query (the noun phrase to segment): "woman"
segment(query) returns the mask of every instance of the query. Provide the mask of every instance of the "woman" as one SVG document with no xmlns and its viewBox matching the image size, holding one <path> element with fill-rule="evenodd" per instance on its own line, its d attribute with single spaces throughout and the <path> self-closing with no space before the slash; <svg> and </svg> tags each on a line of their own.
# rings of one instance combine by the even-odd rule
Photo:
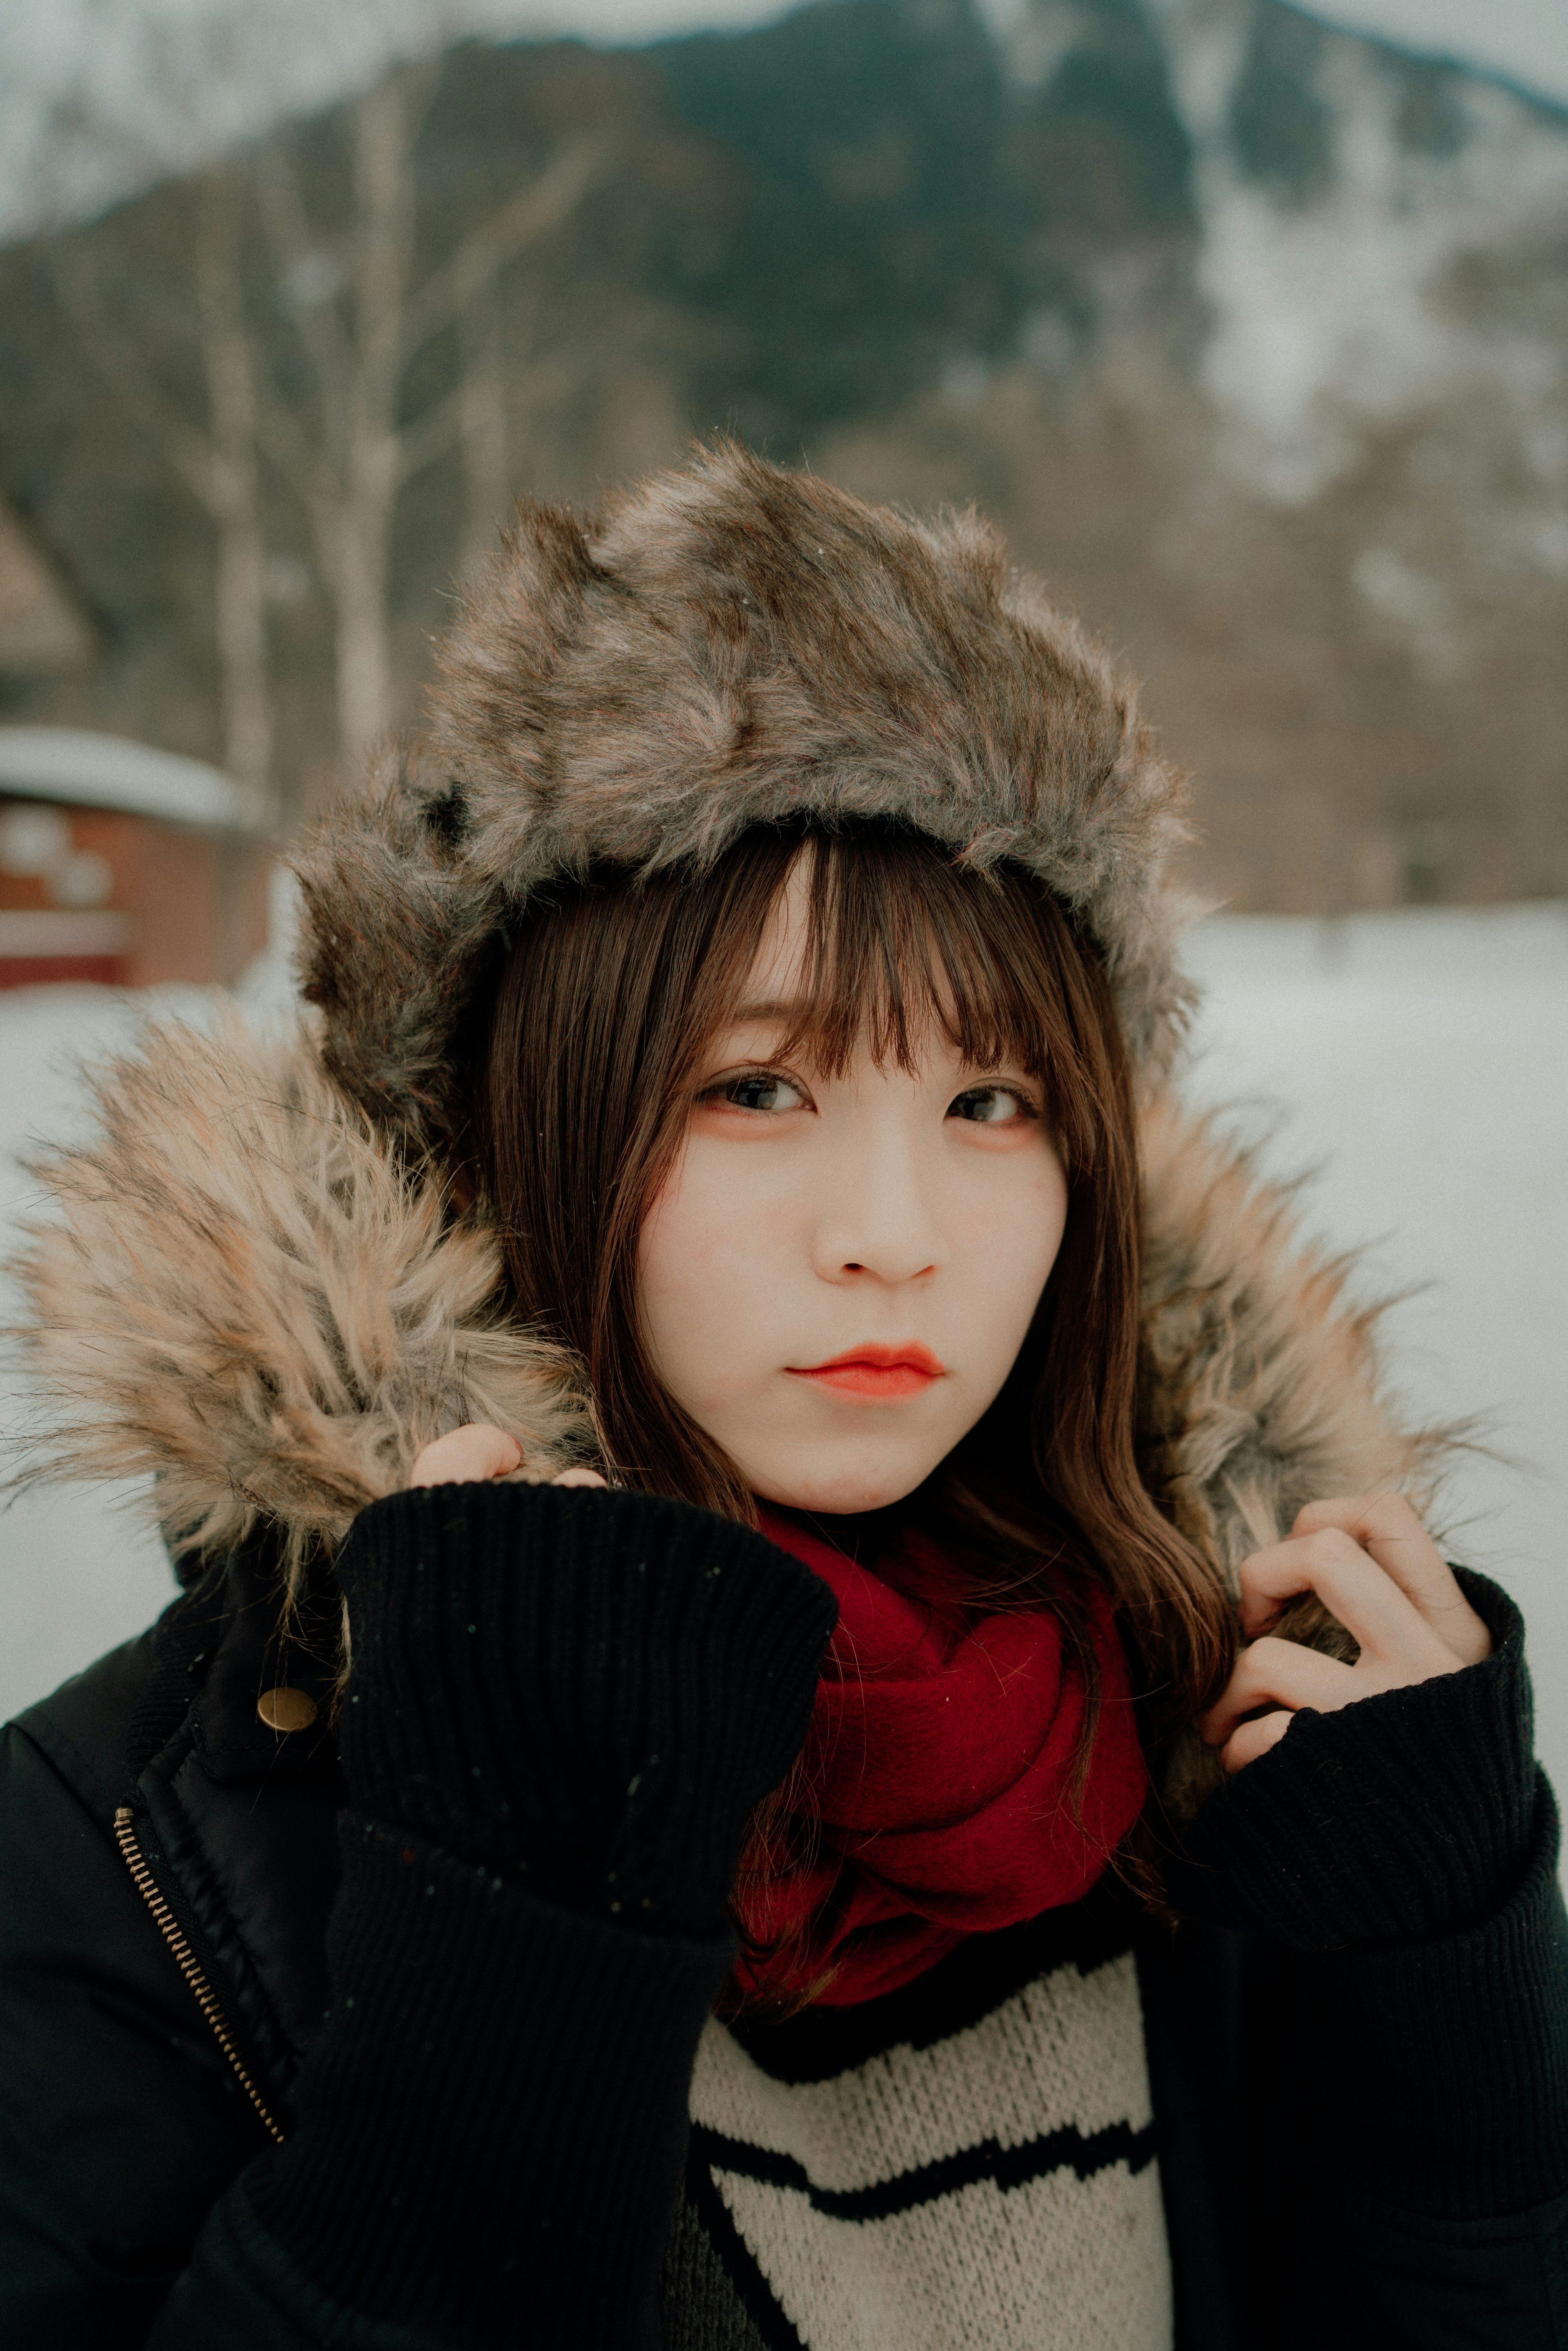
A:
<svg viewBox="0 0 1568 2351">
<path fill-rule="evenodd" d="M 534 507 L 455 637 L 423 763 L 382 771 L 307 854 L 306 983 L 320 1023 L 283 1048 L 164 1030 L 102 1080 L 100 1138 L 57 1158 L 27 1267 L 38 1373 L 71 1411 L 56 1461 L 107 1476 L 150 1469 L 184 1591 L 161 1622 L 11 1727 L 4 1792 L 4 2260 L 6 2344 L 698 2346 L 1496 2345 L 1568 2342 L 1563 1941 L 1552 1799 L 1533 1765 L 1519 1617 L 1495 1586 L 1444 1565 L 1408 1500 L 1431 1460 L 1377 1405 L 1366 1329 L 1220 1147 L 1181 1121 L 1162 1092 L 1186 1004 L 1163 866 L 1181 831 L 1179 790 L 1109 667 L 966 520 L 923 527 L 725 445 L 643 486 L 592 527 Z"/>
</svg>

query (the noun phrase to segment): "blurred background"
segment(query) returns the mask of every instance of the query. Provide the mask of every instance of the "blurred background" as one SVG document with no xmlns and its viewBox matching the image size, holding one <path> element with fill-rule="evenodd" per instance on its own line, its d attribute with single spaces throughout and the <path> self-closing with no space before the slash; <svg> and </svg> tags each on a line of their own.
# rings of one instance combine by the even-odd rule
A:
<svg viewBox="0 0 1568 2351">
<path fill-rule="evenodd" d="M 1465 1462 L 1444 1502 L 1451 1550 L 1510 1581 L 1531 1617 L 1545 1751 L 1568 1786 L 1568 18 L 1560 0 L 1355 0 L 1312 12 L 1273 0 L 823 0 L 787 12 L 738 0 L 12 0 L 0 25 L 0 1146 L 7 1215 L 28 1196 L 17 1153 L 82 1115 L 75 1063 L 172 1001 L 202 1016 L 227 988 L 263 1019 L 287 1008 L 288 900 L 275 859 L 387 727 L 416 722 L 435 632 L 519 489 L 590 503 L 713 425 L 876 498 L 981 503 L 1031 566 L 1145 677 L 1151 716 L 1193 774 L 1199 830 L 1188 879 L 1213 913 L 1192 942 L 1209 995 L 1186 1083 L 1302 1186 L 1302 1220 L 1331 1246 L 1361 1248 L 1364 1293 L 1405 1292 L 1385 1324 L 1392 1380 L 1417 1411 L 1479 1416 L 1494 1452 Z M 0 1520 L 0 1708 L 24 1702 L 153 1613 L 168 1571 L 119 1496 L 24 1497 Z"/>
</svg>

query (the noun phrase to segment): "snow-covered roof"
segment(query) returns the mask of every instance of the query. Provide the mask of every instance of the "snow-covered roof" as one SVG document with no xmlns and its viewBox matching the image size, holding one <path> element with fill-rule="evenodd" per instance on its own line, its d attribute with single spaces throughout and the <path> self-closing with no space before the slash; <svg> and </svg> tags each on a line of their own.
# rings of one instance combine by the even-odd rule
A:
<svg viewBox="0 0 1568 2351">
<path fill-rule="evenodd" d="M 263 798 L 205 763 L 124 738 L 80 730 L 47 726 L 0 726 L 0 798 L 37 799 L 124 810 L 194 827 L 244 831 L 264 830 L 270 814 Z"/>
</svg>

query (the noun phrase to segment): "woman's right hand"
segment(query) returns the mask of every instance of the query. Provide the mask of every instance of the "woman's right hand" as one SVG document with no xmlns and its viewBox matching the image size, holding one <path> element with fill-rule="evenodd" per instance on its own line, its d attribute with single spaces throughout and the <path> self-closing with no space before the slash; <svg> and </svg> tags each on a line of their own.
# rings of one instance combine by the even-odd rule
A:
<svg viewBox="0 0 1568 2351">
<path fill-rule="evenodd" d="M 350 1810 L 568 1907 L 621 1917 L 648 1931 L 701 1939 L 719 1932 L 747 1813 L 785 1775 L 806 1736 L 837 1604 L 827 1585 L 756 1531 L 689 1504 L 575 1476 L 601 1490 L 572 1492 L 503 1481 L 518 1448 L 494 1430 L 465 1429 L 445 1439 L 444 1490 L 390 1494 L 360 1513 L 336 1564 L 350 1618 L 352 1667 L 339 1736 Z"/>
<path fill-rule="evenodd" d="M 522 1466 L 524 1456 L 517 1438 L 491 1425 L 467 1424 L 424 1446 L 416 1458 L 408 1479 L 410 1489 L 448 1484 L 486 1482 L 512 1475 Z M 607 1481 L 598 1473 L 581 1467 L 566 1469 L 549 1481 L 551 1485 L 580 1488 L 603 1488 Z"/>
</svg>

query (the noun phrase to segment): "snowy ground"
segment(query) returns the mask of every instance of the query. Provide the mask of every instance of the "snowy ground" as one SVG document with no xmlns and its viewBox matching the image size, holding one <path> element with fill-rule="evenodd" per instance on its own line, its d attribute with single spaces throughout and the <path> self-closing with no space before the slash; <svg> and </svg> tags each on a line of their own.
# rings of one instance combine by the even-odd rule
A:
<svg viewBox="0 0 1568 2351">
<path fill-rule="evenodd" d="M 1217 917 L 1194 935 L 1190 962 L 1209 990 L 1189 1092 L 1223 1104 L 1243 1132 L 1271 1134 L 1265 1158 L 1282 1174 L 1315 1170 L 1302 1197 L 1305 1225 L 1338 1245 L 1364 1248 L 1361 1283 L 1372 1294 L 1417 1290 L 1391 1311 L 1384 1330 L 1391 1373 L 1416 1412 L 1442 1419 L 1475 1416 L 1497 1458 L 1467 1459 L 1443 1499 L 1449 1554 L 1495 1574 L 1517 1597 L 1530 1624 L 1541 1752 L 1560 1788 L 1568 1788 L 1568 905 L 1460 914 L 1437 910 L 1351 918 L 1341 925 L 1262 917 Z"/>
<path fill-rule="evenodd" d="M 1423 1288 L 1392 1311 L 1385 1331 L 1397 1385 L 1422 1414 L 1483 1416 L 1492 1446 L 1511 1458 L 1468 1461 L 1447 1499 L 1451 1553 L 1498 1574 L 1518 1595 L 1531 1623 L 1542 1752 L 1561 1787 L 1568 1788 L 1568 906 L 1362 916 L 1334 925 L 1271 918 L 1216 917 L 1194 935 L 1190 958 L 1209 989 L 1188 1089 L 1251 1135 L 1268 1134 L 1265 1158 L 1282 1174 L 1316 1170 L 1302 1196 L 1306 1224 L 1336 1244 L 1365 1247 L 1362 1281 L 1370 1291 Z M 16 1499 L 0 1518 L 0 1717 L 39 1693 L 149 1619 L 172 1589 L 161 1551 L 128 1517 L 123 1499 L 80 1489 Z M 15 1157 L 27 1136 L 57 1134 L 80 1112 L 70 1057 L 129 1038 L 141 1008 L 97 990 L 70 988 L 0 997 L 0 1220 L 14 1216 L 29 1193 Z"/>
</svg>

